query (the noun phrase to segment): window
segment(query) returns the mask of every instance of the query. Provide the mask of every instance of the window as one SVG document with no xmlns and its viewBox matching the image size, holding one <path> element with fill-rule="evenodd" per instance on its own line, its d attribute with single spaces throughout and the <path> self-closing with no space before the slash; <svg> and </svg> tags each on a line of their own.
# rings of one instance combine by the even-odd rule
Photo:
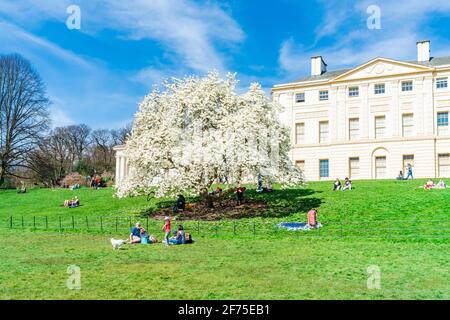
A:
<svg viewBox="0 0 450 320">
<path fill-rule="evenodd" d="M 375 84 L 374 89 L 374 93 L 377 94 L 384 94 L 385 92 L 385 84 Z"/>
<path fill-rule="evenodd" d="M 438 135 L 447 135 L 448 133 L 448 125 L 449 127 L 448 118 L 448 112 L 440 112 L 438 113 L 437 114 L 437 121 L 438 131 Z"/>
<path fill-rule="evenodd" d="M 296 137 L 295 142 L 296 144 L 300 144 L 304 142 L 305 131 L 305 127 L 304 123 L 297 123 L 295 129 L 296 127 Z"/>
<path fill-rule="evenodd" d="M 375 117 L 375 137 L 376 139 L 384 137 L 386 132 L 386 121 L 385 116 L 379 116 Z"/>
<path fill-rule="evenodd" d="M 378 156 L 380 157 L 375 157 L 375 177 L 376 179 L 385 178 L 386 176 L 386 157 L 384 156 Z"/>
<path fill-rule="evenodd" d="M 296 93 L 295 95 L 295 99 L 296 103 L 300 103 L 305 102 L 305 93 Z"/>
<path fill-rule="evenodd" d="M 321 101 L 328 100 L 328 90 L 323 90 L 325 91 L 319 91 L 319 100 Z"/>
<path fill-rule="evenodd" d="M 411 91 L 413 90 L 413 82 L 411 81 L 403 81 L 402 84 L 402 92 Z"/>
<path fill-rule="evenodd" d="M 407 137 L 415 135 L 414 134 L 414 129 L 413 114 L 403 114 L 402 119 L 402 131 L 403 137 Z"/>
<path fill-rule="evenodd" d="M 438 157 L 438 161 L 439 177 L 450 177 L 450 154 L 439 154 Z"/>
<path fill-rule="evenodd" d="M 439 89 L 443 89 L 448 87 L 448 78 L 438 78 L 436 81 L 436 88 Z"/>
<path fill-rule="evenodd" d="M 325 178 L 329 177 L 329 160 L 327 159 L 325 160 L 319 160 L 320 176 L 320 178 Z"/>
<path fill-rule="evenodd" d="M 349 178 L 353 179 L 358 178 L 359 174 L 359 157 L 351 157 L 353 158 L 349 158 Z"/>
<path fill-rule="evenodd" d="M 354 119 L 349 119 L 349 140 L 355 140 L 359 138 L 359 119 L 357 118 L 352 118 Z"/>
<path fill-rule="evenodd" d="M 359 95 L 359 87 L 349 87 L 349 97 L 358 97 Z"/>
<path fill-rule="evenodd" d="M 403 174 L 405 177 L 408 173 L 408 164 L 411 164 L 412 168 L 414 168 L 414 155 L 403 155 Z"/>
<path fill-rule="evenodd" d="M 295 163 L 297 167 L 301 169 L 303 171 L 304 171 L 305 165 L 305 161 L 303 160 L 297 160 Z"/>
<path fill-rule="evenodd" d="M 327 142 L 329 139 L 329 126 L 328 121 L 321 121 L 323 122 L 319 122 L 319 142 Z"/>
</svg>

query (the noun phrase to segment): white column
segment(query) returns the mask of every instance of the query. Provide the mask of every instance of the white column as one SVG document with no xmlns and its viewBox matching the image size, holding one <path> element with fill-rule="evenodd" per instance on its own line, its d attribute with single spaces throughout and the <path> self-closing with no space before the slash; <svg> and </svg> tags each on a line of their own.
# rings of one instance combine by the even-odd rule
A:
<svg viewBox="0 0 450 320">
<path fill-rule="evenodd" d="M 125 159 L 122 155 L 121 159 L 120 172 L 120 180 L 124 180 L 123 179 L 125 175 Z"/>
<path fill-rule="evenodd" d="M 115 176 L 115 183 L 117 184 L 119 181 L 119 175 L 120 171 L 119 173 L 120 158 L 116 155 L 116 161 Z"/>
</svg>

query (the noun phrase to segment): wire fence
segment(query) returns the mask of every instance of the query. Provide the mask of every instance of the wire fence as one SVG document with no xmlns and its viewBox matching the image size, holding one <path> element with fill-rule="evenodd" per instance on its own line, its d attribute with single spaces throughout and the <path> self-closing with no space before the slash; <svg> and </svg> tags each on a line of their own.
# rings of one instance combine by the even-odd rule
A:
<svg viewBox="0 0 450 320">
<path fill-rule="evenodd" d="M 450 219 L 430 220 L 422 221 L 417 219 L 403 220 L 394 220 L 384 219 L 382 220 L 354 221 L 324 221 L 321 228 L 304 231 L 290 231 L 277 226 L 280 221 L 232 220 L 210 221 L 188 220 L 182 221 L 172 220 L 172 228 L 176 229 L 178 224 L 182 224 L 185 231 L 189 232 L 194 236 L 209 237 L 268 237 L 285 236 L 308 238 L 320 238 L 343 239 L 347 238 L 410 239 L 450 239 Z M 92 232 L 101 233 L 128 234 L 137 220 L 151 234 L 157 235 L 162 233 L 163 221 L 154 219 L 118 216 L 113 217 L 109 216 L 14 216 L 0 218 L 0 228 L 15 230 L 48 231 L 59 232 Z"/>
</svg>

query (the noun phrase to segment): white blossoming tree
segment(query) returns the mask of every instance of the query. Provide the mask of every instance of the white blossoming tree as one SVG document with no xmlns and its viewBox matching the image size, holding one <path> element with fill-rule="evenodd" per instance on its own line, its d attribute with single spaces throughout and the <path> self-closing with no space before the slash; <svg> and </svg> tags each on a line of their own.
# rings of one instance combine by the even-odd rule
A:
<svg viewBox="0 0 450 320">
<path fill-rule="evenodd" d="M 204 77 L 188 77 L 164 83 L 163 90 L 155 89 L 141 103 L 135 118 L 131 135 L 126 144 L 126 152 L 131 170 L 128 176 L 117 185 L 117 195 L 120 197 L 142 195 L 171 196 L 181 193 L 200 196 L 211 205 L 216 197 L 209 196 L 208 192 L 213 184 L 220 180 L 225 181 L 228 187 L 223 194 L 228 194 L 240 183 L 257 181 L 259 175 L 272 182 L 276 181 L 285 186 L 297 186 L 303 183 L 302 173 L 289 159 L 289 131 L 279 123 L 278 116 L 281 106 L 269 101 L 258 84 L 253 84 L 248 92 L 242 95 L 237 94 L 235 88 L 237 82 L 234 75 L 229 75 L 224 79 L 214 72 Z"/>
</svg>

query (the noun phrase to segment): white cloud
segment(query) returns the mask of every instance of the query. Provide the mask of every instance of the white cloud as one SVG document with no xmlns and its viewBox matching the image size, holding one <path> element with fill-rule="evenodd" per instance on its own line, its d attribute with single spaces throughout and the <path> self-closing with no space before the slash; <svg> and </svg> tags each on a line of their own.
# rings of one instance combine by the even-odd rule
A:
<svg viewBox="0 0 450 320">
<path fill-rule="evenodd" d="M 66 126 L 75 124 L 76 123 L 72 117 L 65 111 L 62 110 L 60 106 L 54 105 L 53 104 L 50 108 L 51 127 L 53 128 Z M 58 99 L 53 98 L 52 101 L 54 102 L 58 100 Z"/>
<path fill-rule="evenodd" d="M 218 48 L 226 47 L 232 48 L 243 40 L 245 36 L 243 31 L 233 18 L 218 5 L 210 1 L 200 4 L 191 0 L 101 0 L 97 1 L 85 0 L 78 0 L 77 4 L 81 9 L 82 18 L 81 31 L 90 34 L 94 34 L 100 30 L 111 29 L 120 32 L 123 37 L 134 40 L 149 39 L 155 40 L 162 44 L 166 51 L 171 54 L 175 54 L 176 58 L 173 62 L 197 72 L 203 72 L 213 69 L 226 72 L 226 58 L 220 53 Z M 6 2 L 0 6 L 0 14 L 20 24 L 32 25 L 50 19 L 56 20 L 64 23 L 67 18 L 66 9 L 73 2 L 68 0 L 1 0 Z"/>
<path fill-rule="evenodd" d="M 450 14 L 450 1 L 446 0 L 427 1 L 417 0 L 404 0 L 394 1 L 380 0 L 375 3 L 371 0 L 355 2 L 346 0 L 338 1 L 324 1 L 319 1 L 323 7 L 325 19 L 315 30 L 316 34 L 315 40 L 312 45 L 295 41 L 291 38 L 282 42 L 279 53 L 279 66 L 288 80 L 309 74 L 310 64 L 309 60 L 311 56 L 319 54 L 323 56 L 328 65 L 329 70 L 356 66 L 379 56 L 395 59 L 408 60 L 416 60 L 416 41 L 426 38 L 432 41 L 431 55 L 450 55 L 450 42 L 429 31 L 426 24 L 437 14 Z M 378 5 L 381 10 L 381 30 L 368 30 L 365 22 L 369 16 L 366 11 L 367 7 L 374 4 Z"/>
</svg>

